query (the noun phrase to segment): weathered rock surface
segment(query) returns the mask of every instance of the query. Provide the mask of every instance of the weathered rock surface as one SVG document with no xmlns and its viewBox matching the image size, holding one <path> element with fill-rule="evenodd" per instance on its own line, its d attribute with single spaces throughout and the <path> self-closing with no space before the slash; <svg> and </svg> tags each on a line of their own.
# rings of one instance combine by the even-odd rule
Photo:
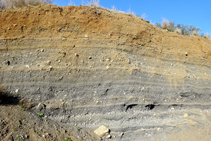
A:
<svg viewBox="0 0 211 141">
<path fill-rule="evenodd" d="M 211 41 L 200 37 L 194 36 L 190 37 L 164 31 L 157 28 L 138 17 L 101 8 L 83 6 L 79 7 L 61 7 L 50 5 L 49 6 L 31 7 L 27 7 L 20 9 L 0 11 L 0 84 L 5 87 L 5 91 L 10 94 L 24 98 L 31 101 L 36 104 L 41 103 L 47 106 L 41 109 L 49 119 L 63 123 L 72 127 L 74 126 L 93 131 L 103 124 L 110 129 L 111 140 L 159 140 L 193 139 L 206 140 L 210 138 L 209 132 L 210 128 L 207 124 L 211 121 L 210 112 L 211 72 L 210 68 L 211 48 Z M 199 132 L 201 134 L 191 134 L 194 132 Z"/>
</svg>

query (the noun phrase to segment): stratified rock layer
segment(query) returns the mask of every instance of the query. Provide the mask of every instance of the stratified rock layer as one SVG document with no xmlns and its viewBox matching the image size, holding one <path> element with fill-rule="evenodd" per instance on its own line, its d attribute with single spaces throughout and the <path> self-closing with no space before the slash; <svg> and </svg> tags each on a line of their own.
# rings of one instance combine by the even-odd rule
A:
<svg viewBox="0 0 211 141">
<path fill-rule="evenodd" d="M 191 132 L 183 132 L 187 129 L 195 131 L 196 126 L 203 131 L 202 136 L 207 135 L 207 121 L 210 121 L 210 111 L 211 73 L 210 66 L 211 44 L 210 40 L 195 36 L 191 37 L 179 35 L 158 29 L 138 17 L 101 8 L 83 6 L 79 7 L 61 7 L 50 5 L 49 6 L 31 7 L 27 7 L 20 9 L 0 11 L 0 81 L 1 85 L 5 87 L 5 90 L 13 95 L 21 96 L 35 103 L 43 103 L 47 106 L 42 111 L 51 119 L 71 125 L 93 131 L 102 125 L 109 127 L 112 140 L 149 140 L 162 139 L 164 140 L 182 138 L 191 136 Z"/>
</svg>

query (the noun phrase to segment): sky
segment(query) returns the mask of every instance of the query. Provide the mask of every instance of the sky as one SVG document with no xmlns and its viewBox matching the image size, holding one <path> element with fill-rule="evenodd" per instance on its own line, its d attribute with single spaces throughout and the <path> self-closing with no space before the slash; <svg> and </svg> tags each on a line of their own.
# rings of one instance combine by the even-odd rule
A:
<svg viewBox="0 0 211 141">
<path fill-rule="evenodd" d="M 188 24 L 201 29 L 200 33 L 209 33 L 211 36 L 211 0 L 100 0 L 99 5 L 105 8 L 112 9 L 113 5 L 114 6 L 116 10 L 121 11 L 127 12 L 129 11 L 134 12 L 136 16 L 137 15 L 141 16 L 145 15 L 145 20 L 149 20 L 152 24 L 158 23 L 162 23 L 162 19 L 164 18 L 168 20 L 169 21 L 175 21 L 175 25 L 177 24 L 181 24 L 185 25 Z M 88 4 L 91 0 L 54 0 L 53 3 L 59 6 L 65 6 L 72 5 L 77 6 L 84 5 Z"/>
</svg>

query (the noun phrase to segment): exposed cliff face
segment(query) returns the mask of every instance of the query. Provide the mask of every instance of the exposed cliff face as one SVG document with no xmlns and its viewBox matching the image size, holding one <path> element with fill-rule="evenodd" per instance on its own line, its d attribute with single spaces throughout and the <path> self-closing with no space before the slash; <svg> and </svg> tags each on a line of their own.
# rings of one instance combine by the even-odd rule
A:
<svg viewBox="0 0 211 141">
<path fill-rule="evenodd" d="M 113 140 L 152 140 L 159 139 L 163 140 L 192 137 L 191 132 L 196 130 L 203 131 L 198 137 L 208 136 L 208 128 L 206 124 L 210 119 L 210 113 L 209 109 L 210 105 L 211 79 L 210 61 L 211 49 L 211 41 L 197 36 L 190 37 L 184 36 L 158 29 L 140 18 L 135 16 L 100 8 L 83 6 L 79 7 L 61 7 L 50 5 L 31 8 L 33 7 L 27 7 L 20 9 L 0 11 L 0 82 L 7 92 L 22 97 L 37 104 L 41 102 L 47 106 L 41 111 L 51 119 L 72 126 L 80 127 L 86 130 L 93 131 L 101 125 L 108 126 Z M 190 130 L 182 132 L 188 128 Z M 95 139 L 95 135 L 91 135 Z"/>
</svg>

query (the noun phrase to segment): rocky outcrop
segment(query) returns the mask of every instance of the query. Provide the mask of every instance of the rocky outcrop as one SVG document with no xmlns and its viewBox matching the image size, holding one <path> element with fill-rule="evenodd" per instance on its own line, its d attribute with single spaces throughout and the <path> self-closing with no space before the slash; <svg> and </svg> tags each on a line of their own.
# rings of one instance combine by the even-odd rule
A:
<svg viewBox="0 0 211 141">
<path fill-rule="evenodd" d="M 211 74 L 210 67 L 210 63 L 211 41 L 198 36 L 188 37 L 161 30 L 146 22 L 138 17 L 101 8 L 83 6 L 79 7 L 61 7 L 50 5 L 49 6 L 31 7 L 26 7 L 22 9 L 1 11 L 0 14 L 0 60 L 1 64 L 0 69 L 0 82 L 11 95 L 20 96 L 37 104 L 41 102 L 46 107 L 37 110 L 42 110 L 50 119 L 64 123 L 68 125 L 82 128 L 93 131 L 102 125 L 109 127 L 111 140 L 153 140 L 159 138 L 165 140 L 170 139 L 175 140 L 174 135 L 179 134 L 188 127 L 191 131 L 193 123 L 203 129 L 206 129 L 206 120 L 202 119 L 201 114 L 209 120 Z M 191 135 L 187 133 L 185 136 Z"/>
</svg>

